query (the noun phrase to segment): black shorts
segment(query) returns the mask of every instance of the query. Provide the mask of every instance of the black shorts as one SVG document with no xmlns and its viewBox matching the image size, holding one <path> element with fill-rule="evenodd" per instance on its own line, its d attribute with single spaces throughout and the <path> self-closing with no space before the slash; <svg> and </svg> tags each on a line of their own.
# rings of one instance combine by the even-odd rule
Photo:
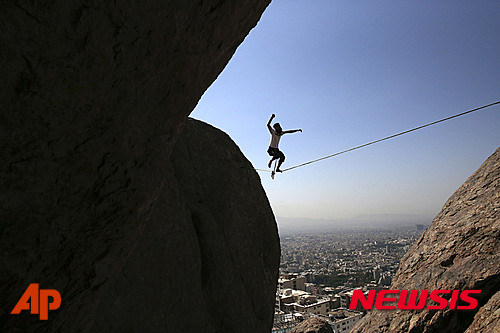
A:
<svg viewBox="0 0 500 333">
<path fill-rule="evenodd" d="M 277 148 L 271 147 L 269 147 L 267 151 L 269 155 L 273 157 L 273 159 L 275 159 L 279 158 L 283 160 L 285 159 L 285 155 Z"/>
</svg>

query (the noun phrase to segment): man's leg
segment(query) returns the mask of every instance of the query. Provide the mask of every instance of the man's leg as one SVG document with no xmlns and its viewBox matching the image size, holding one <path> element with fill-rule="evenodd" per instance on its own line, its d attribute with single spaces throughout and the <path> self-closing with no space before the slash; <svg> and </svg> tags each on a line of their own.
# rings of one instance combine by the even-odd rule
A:
<svg viewBox="0 0 500 333">
<path fill-rule="evenodd" d="M 279 156 L 275 156 L 277 155 L 273 156 L 270 160 L 268 164 L 268 168 L 271 168 L 272 162 L 277 159 L 281 157 Z"/>
<path fill-rule="evenodd" d="M 282 172 L 282 169 L 281 171 L 280 167 L 285 160 L 285 154 L 284 156 L 283 152 L 279 151 L 279 154 L 276 156 L 274 157 L 279 158 L 279 160 L 278 165 L 276 171 L 278 172 Z"/>
<path fill-rule="evenodd" d="M 276 159 L 280 157 L 278 156 L 277 155 L 277 150 L 279 153 L 279 150 L 269 147 L 268 151 L 267 151 L 271 158 L 268 164 L 268 168 L 271 168 L 272 162 Z"/>
</svg>

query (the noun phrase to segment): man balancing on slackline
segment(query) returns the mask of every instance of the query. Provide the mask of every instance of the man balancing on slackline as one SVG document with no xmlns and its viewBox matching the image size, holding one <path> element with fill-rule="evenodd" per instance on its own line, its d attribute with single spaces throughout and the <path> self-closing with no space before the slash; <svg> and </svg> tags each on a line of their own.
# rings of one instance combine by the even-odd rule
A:
<svg viewBox="0 0 500 333">
<path fill-rule="evenodd" d="M 280 151 L 278 147 L 281 136 L 288 133 L 302 132 L 302 130 L 300 129 L 293 130 L 283 131 L 279 123 L 275 123 L 271 128 L 271 123 L 275 116 L 273 113 L 267 124 L 268 129 L 271 135 L 271 140 L 270 145 L 267 151 L 270 156 L 272 157 L 268 164 L 268 167 L 271 168 L 272 162 L 277 159 L 279 159 L 277 167 L 276 172 L 281 172 L 280 167 L 285 160 L 285 156 L 282 151 Z"/>
</svg>

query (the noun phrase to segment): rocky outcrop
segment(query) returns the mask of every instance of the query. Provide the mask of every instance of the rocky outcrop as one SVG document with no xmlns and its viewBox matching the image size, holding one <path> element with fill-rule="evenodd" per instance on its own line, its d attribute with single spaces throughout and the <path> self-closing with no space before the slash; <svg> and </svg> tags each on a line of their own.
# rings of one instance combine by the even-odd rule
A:
<svg viewBox="0 0 500 333">
<path fill-rule="evenodd" d="M 280 252 L 276 226 L 273 215 L 259 179 L 252 166 L 226 134 L 206 124 L 190 119 L 184 126 L 182 133 L 173 149 L 172 160 L 172 182 L 176 183 L 176 191 L 160 199 L 158 217 L 151 220 L 140 236 L 135 249 L 113 281 L 113 286 L 103 293 L 103 301 L 95 308 L 99 315 L 92 327 L 93 332 L 121 332 L 125 327 L 134 331 L 169 332 L 270 332 L 272 320 Z M 137 317 L 155 319 L 148 323 L 137 321 Z"/>
<path fill-rule="evenodd" d="M 0 78 L 0 172 L 1 176 L 0 211 L 0 330 L 7 332 L 195 332 L 268 332 L 271 326 L 274 289 L 279 261 L 279 242 L 273 215 L 258 179 L 234 144 L 216 130 L 189 122 L 181 140 L 177 141 L 187 117 L 203 93 L 222 70 L 238 46 L 258 20 L 269 1 L 165 1 L 155 0 L 114 2 L 57 0 L 40 2 L 22 1 L 4 1 L 0 15 L 0 63 L 4 69 Z M 25 312 L 10 316 L 11 309 L 31 282 L 39 282 L 41 288 L 57 289 L 63 295 L 60 310 L 51 312 L 47 322 Z"/>
<path fill-rule="evenodd" d="M 500 332 L 500 291 L 498 291 L 478 312 L 475 316 L 473 322 L 467 329 L 464 333 L 483 332 Z"/>
<path fill-rule="evenodd" d="M 327 321 L 321 319 L 316 317 L 312 317 L 304 321 L 294 328 L 291 332 L 292 333 L 333 333 L 333 330 Z"/>
<path fill-rule="evenodd" d="M 498 312 L 500 277 L 500 150 L 499 148 L 449 199 L 431 225 L 403 258 L 390 289 L 450 290 L 480 289 L 479 306 L 475 311 L 460 311 L 447 309 L 440 311 L 433 310 L 411 311 L 406 310 L 386 311 L 373 310 L 358 323 L 353 332 L 494 332 L 499 330 L 499 316 Z"/>
</svg>

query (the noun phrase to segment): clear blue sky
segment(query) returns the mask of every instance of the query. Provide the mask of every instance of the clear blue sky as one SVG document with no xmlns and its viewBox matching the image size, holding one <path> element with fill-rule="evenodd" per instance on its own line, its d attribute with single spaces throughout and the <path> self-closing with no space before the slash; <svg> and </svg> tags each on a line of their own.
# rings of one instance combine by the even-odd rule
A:
<svg viewBox="0 0 500 333">
<path fill-rule="evenodd" d="M 275 113 L 284 130 L 302 128 L 304 133 L 287 134 L 281 139 L 280 148 L 286 155 L 285 168 L 340 151 L 439 119 L 500 100 L 500 1 L 406 1 L 274 0 L 219 77 L 204 95 L 191 116 L 205 121 L 228 133 L 256 168 L 266 168 L 269 157 L 266 152 L 270 139 L 266 124 L 271 114 Z M 269 173 L 259 173 L 276 216 L 327 219 L 348 218 L 363 214 L 419 214 L 433 219 L 448 198 L 500 145 L 500 105 L 387 141 L 280 174 L 272 181 Z"/>
</svg>

